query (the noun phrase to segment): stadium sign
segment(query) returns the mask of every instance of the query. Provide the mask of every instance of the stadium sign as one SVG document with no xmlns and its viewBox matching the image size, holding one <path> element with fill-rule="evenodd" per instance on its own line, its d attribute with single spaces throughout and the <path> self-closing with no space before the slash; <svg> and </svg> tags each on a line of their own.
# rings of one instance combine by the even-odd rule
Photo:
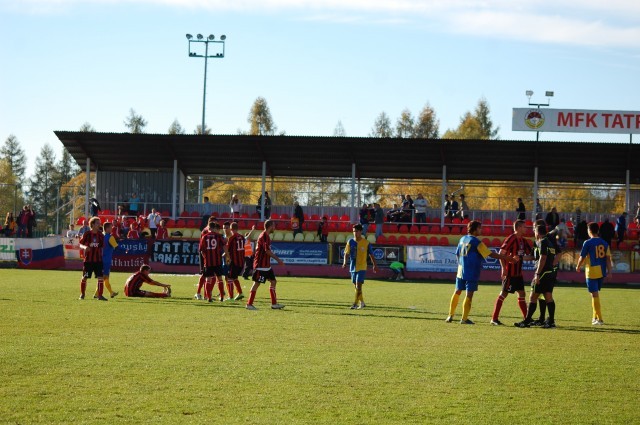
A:
<svg viewBox="0 0 640 425">
<path fill-rule="evenodd" d="M 514 131 L 557 132 L 590 133 L 629 134 L 640 134 L 640 111 L 621 111 L 599 110 L 565 109 L 513 108 L 512 129 Z"/>
</svg>

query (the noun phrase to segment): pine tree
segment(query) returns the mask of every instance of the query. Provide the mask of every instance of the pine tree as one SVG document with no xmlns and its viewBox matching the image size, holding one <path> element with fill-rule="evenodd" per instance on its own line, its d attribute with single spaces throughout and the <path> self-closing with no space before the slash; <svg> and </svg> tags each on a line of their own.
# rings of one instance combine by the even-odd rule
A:
<svg viewBox="0 0 640 425">
<path fill-rule="evenodd" d="M 16 183 L 21 187 L 25 179 L 26 165 L 26 155 L 15 135 L 12 134 L 7 137 L 4 144 L 0 150 L 0 159 L 6 160 L 12 172 L 16 178 Z"/>
<path fill-rule="evenodd" d="M 419 114 L 414 126 L 414 137 L 419 138 L 434 139 L 439 137 L 439 121 L 436 117 L 435 111 L 428 102 Z"/>
<path fill-rule="evenodd" d="M 498 138 L 499 127 L 494 128 L 493 123 L 490 117 L 490 111 L 489 106 L 487 101 L 483 96 L 479 101 L 474 112 L 475 118 L 479 121 L 482 131 L 483 135 L 482 139 L 490 140 L 494 140 Z"/>
<path fill-rule="evenodd" d="M 135 111 L 131 108 L 128 116 L 124 122 L 125 126 L 129 129 L 131 133 L 136 134 L 140 134 L 144 133 L 144 130 L 148 123 L 141 115 L 137 115 Z"/>
<path fill-rule="evenodd" d="M 393 132 L 391 126 L 391 122 L 387 114 L 383 110 L 376 119 L 373 127 L 368 137 L 381 138 L 389 138 L 393 137 Z"/>
<path fill-rule="evenodd" d="M 273 135 L 276 133 L 277 127 L 274 122 L 272 117 L 266 100 L 262 97 L 258 97 L 254 102 L 252 106 L 247 120 L 250 125 L 249 135 Z"/>
<path fill-rule="evenodd" d="M 168 130 L 168 134 L 173 135 L 178 135 L 185 134 L 185 130 L 184 129 L 180 124 L 177 119 L 174 119 L 174 120 Z"/>
<path fill-rule="evenodd" d="M 346 136 L 346 132 L 343 125 L 341 121 L 338 121 L 334 130 L 333 135 L 335 137 L 344 137 Z"/>
<path fill-rule="evenodd" d="M 401 138 L 414 138 L 414 120 L 411 113 L 409 109 L 404 109 L 401 114 L 397 121 L 396 126 L 396 137 Z"/>
<path fill-rule="evenodd" d="M 55 211 L 59 186 L 55 183 L 60 179 L 56 165 L 56 157 L 52 148 L 46 143 L 41 150 L 40 154 L 36 159 L 36 167 L 34 172 L 29 181 L 30 188 L 27 192 L 29 202 L 40 221 L 45 221 L 48 230 L 49 221 L 48 218 L 49 213 Z"/>
</svg>

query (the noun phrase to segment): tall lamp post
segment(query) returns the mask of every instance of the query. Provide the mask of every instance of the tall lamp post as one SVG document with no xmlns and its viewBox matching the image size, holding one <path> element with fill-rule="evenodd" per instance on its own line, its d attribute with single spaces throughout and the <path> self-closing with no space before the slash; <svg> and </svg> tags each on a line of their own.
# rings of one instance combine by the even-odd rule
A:
<svg viewBox="0 0 640 425">
<path fill-rule="evenodd" d="M 206 123 L 205 122 L 206 100 L 207 74 L 207 68 L 208 58 L 224 58 L 226 35 L 221 35 L 219 40 L 215 40 L 215 36 L 211 34 L 205 39 L 202 34 L 197 34 L 195 40 L 191 34 L 186 34 L 189 50 L 189 57 L 195 57 L 204 58 L 204 79 L 203 96 L 202 109 L 201 134 L 205 134 Z M 222 48 L 221 50 L 210 54 L 209 51 L 209 43 L 219 44 Z M 202 176 L 199 177 L 198 200 L 202 201 L 203 183 Z M 205 47 L 204 54 L 201 53 L 201 48 L 197 49 L 200 47 L 202 42 Z"/>
<path fill-rule="evenodd" d="M 544 95 L 548 98 L 547 103 L 533 103 L 531 102 L 531 98 L 534 93 L 531 89 L 526 91 L 526 96 L 527 96 L 529 100 L 528 105 L 531 106 L 536 106 L 538 110 L 542 106 L 550 106 L 550 100 L 554 95 L 554 91 L 546 91 Z M 539 133 L 540 132 L 536 131 L 536 142 L 539 141 Z"/>
</svg>

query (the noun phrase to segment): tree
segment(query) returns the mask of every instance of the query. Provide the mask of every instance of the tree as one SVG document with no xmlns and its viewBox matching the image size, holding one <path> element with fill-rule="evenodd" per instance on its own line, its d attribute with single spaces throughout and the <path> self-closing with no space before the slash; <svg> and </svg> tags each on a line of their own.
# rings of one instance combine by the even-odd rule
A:
<svg viewBox="0 0 640 425">
<path fill-rule="evenodd" d="M 168 130 L 168 134 L 173 135 L 178 135 L 185 134 L 185 131 L 176 118 L 174 120 Z"/>
<path fill-rule="evenodd" d="M 56 168 L 56 158 L 53 149 L 46 143 L 41 150 L 40 154 L 36 159 L 36 165 L 35 170 L 29 181 L 30 187 L 27 193 L 29 202 L 39 218 L 45 219 L 46 229 L 48 229 L 48 216 L 49 212 L 53 212 L 56 207 L 56 197 L 58 189 L 55 182 L 59 181 L 58 171 Z"/>
<path fill-rule="evenodd" d="M 408 109 L 404 109 L 401 114 L 397 121 L 396 126 L 396 137 L 401 138 L 410 138 L 414 137 L 414 120 L 411 113 Z"/>
<path fill-rule="evenodd" d="M 56 165 L 57 173 L 57 177 L 56 186 L 60 186 L 65 184 L 69 181 L 74 177 L 80 173 L 81 171 L 76 162 L 70 154 L 67 149 L 63 147 L 62 156 L 60 160 Z"/>
<path fill-rule="evenodd" d="M 453 139 L 483 139 L 485 134 L 481 124 L 478 119 L 469 112 L 466 112 L 464 116 L 461 118 L 459 126 L 454 130 L 449 129 L 444 133 L 444 138 Z"/>
<path fill-rule="evenodd" d="M 18 189 L 17 182 L 17 178 L 13 172 L 9 163 L 6 159 L 0 159 L 0 211 L 4 214 L 7 212 L 12 211 L 16 214 L 23 204 L 23 199 L 22 192 Z M 2 223 L 4 223 L 5 215 L 1 216 Z"/>
<path fill-rule="evenodd" d="M 346 132 L 343 125 L 341 121 L 338 121 L 338 122 L 334 130 L 333 135 L 335 137 L 344 137 L 346 136 Z"/>
<path fill-rule="evenodd" d="M 96 132 L 96 131 L 90 123 L 86 122 L 80 127 L 79 131 L 82 132 Z"/>
<path fill-rule="evenodd" d="M 414 137 L 432 139 L 439 137 L 439 121 L 436 117 L 435 111 L 428 102 L 423 108 L 414 124 Z"/>
<path fill-rule="evenodd" d="M 479 122 L 482 129 L 483 135 L 482 139 L 491 140 L 496 139 L 499 131 L 499 127 L 493 128 L 493 123 L 490 117 L 490 111 L 489 106 L 487 101 L 483 96 L 479 101 L 474 112 L 474 115 Z"/>
<path fill-rule="evenodd" d="M 389 138 L 393 137 L 393 133 L 391 127 L 391 123 L 389 118 L 387 114 L 383 111 L 376 119 L 373 127 L 368 137 L 383 138 Z"/>
<path fill-rule="evenodd" d="M 194 134 L 200 135 L 203 134 L 202 131 L 202 125 L 200 124 L 201 125 L 197 125 L 196 129 L 194 130 Z M 205 135 L 209 135 L 211 134 L 211 130 L 205 123 L 205 129 L 204 133 Z"/>
<path fill-rule="evenodd" d="M 7 137 L 4 144 L 0 150 L 0 159 L 6 160 L 12 172 L 16 178 L 16 184 L 21 186 L 25 179 L 26 165 L 26 155 L 15 135 L 12 134 Z"/>
<path fill-rule="evenodd" d="M 258 97 L 254 102 L 252 106 L 247 120 L 250 125 L 249 135 L 273 135 L 276 133 L 277 127 L 274 122 L 272 117 L 266 100 L 262 97 Z"/>
<path fill-rule="evenodd" d="M 141 115 L 137 115 L 135 111 L 131 108 L 128 116 L 124 122 L 125 126 L 129 129 L 131 133 L 136 134 L 140 134 L 144 132 L 144 130 L 148 123 Z"/>
</svg>

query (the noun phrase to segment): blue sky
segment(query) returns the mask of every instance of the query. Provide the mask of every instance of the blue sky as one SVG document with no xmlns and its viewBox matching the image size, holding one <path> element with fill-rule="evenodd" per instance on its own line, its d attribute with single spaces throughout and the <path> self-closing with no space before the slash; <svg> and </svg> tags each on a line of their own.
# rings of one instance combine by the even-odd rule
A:
<svg viewBox="0 0 640 425">
<path fill-rule="evenodd" d="M 252 103 L 259 96 L 266 98 L 278 129 L 290 135 L 330 135 L 341 120 L 348 136 L 367 136 L 378 114 L 384 110 L 394 122 L 405 107 L 416 115 L 428 101 L 439 117 L 441 133 L 458 125 L 461 114 L 473 109 L 483 95 L 488 101 L 501 139 L 533 140 L 535 133 L 511 132 L 511 108 L 527 106 L 526 89 L 534 90 L 533 102 L 546 102 L 544 90 L 553 90 L 552 107 L 640 111 L 640 3 L 633 0 L 540 0 L 534 3 L 517 0 L 395 0 L 230 0 L 0 0 L 0 142 L 15 133 L 28 154 L 31 170 L 41 147 L 48 142 L 58 153 L 62 148 L 53 130 L 77 130 L 85 121 L 104 132 L 126 132 L 123 122 L 131 107 L 148 121 L 147 133 L 165 133 L 175 118 L 191 133 L 201 121 L 204 59 L 188 57 L 186 33 L 227 34 L 225 59 L 209 59 L 206 122 L 215 134 L 233 134 L 248 128 L 247 116 Z M 628 135 L 542 134 L 541 140 L 629 141 Z"/>
</svg>

